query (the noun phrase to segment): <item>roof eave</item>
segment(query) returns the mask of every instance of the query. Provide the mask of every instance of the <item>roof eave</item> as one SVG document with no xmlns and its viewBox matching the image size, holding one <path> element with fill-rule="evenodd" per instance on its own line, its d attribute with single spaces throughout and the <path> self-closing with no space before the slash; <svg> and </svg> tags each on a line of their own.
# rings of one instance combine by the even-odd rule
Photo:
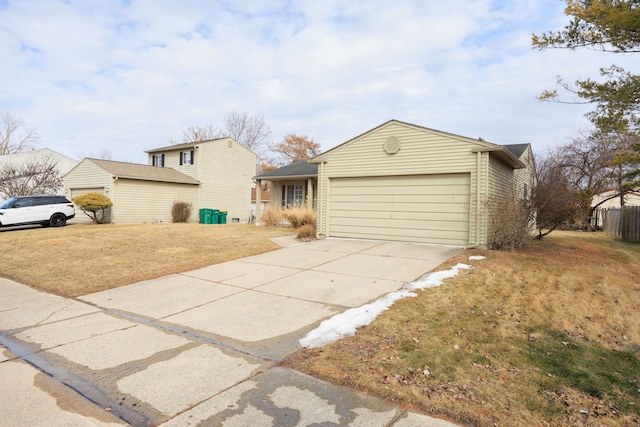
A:
<svg viewBox="0 0 640 427">
<path fill-rule="evenodd" d="M 172 183 L 176 183 L 192 185 L 198 185 L 202 182 L 196 180 L 195 182 L 191 182 L 180 180 L 164 179 L 160 179 L 149 177 L 144 177 L 125 175 L 113 175 L 114 178 L 121 179 L 126 179 L 146 181 L 163 182 Z"/>
<path fill-rule="evenodd" d="M 513 155 L 509 150 L 504 147 L 500 146 L 488 147 L 478 147 L 471 150 L 473 152 L 491 152 L 496 154 L 496 156 L 507 164 L 515 169 L 523 169 L 527 167 L 527 166 L 524 162 Z"/>
<path fill-rule="evenodd" d="M 277 180 L 279 181 L 292 179 L 313 178 L 317 178 L 319 174 L 308 174 L 306 175 L 299 175 L 277 176 L 269 176 L 267 177 L 255 176 L 254 179 L 266 180 L 271 181 Z"/>
</svg>

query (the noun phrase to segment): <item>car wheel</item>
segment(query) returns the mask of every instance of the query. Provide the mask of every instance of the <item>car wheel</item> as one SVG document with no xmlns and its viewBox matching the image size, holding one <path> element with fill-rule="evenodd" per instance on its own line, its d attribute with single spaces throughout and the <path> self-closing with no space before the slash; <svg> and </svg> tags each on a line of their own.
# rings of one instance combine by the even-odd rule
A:
<svg viewBox="0 0 640 427">
<path fill-rule="evenodd" d="M 66 216 L 62 214 L 54 214 L 50 219 L 49 223 L 51 226 L 58 227 L 64 226 L 66 223 Z"/>
</svg>

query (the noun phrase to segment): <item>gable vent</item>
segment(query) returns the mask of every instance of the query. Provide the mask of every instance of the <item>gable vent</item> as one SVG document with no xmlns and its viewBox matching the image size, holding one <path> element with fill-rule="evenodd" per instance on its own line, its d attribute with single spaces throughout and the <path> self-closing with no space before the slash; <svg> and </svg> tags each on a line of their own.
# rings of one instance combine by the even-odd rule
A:
<svg viewBox="0 0 640 427">
<path fill-rule="evenodd" d="M 401 144 L 400 139 L 396 136 L 390 136 L 385 140 L 384 145 L 384 149 L 386 153 L 390 154 L 394 154 L 398 152 L 401 146 Z"/>
</svg>

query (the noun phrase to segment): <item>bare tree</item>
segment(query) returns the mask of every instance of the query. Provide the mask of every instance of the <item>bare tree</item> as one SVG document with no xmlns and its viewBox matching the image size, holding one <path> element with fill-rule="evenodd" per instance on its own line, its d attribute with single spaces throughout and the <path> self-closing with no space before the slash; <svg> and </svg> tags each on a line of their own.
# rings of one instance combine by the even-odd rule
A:
<svg viewBox="0 0 640 427">
<path fill-rule="evenodd" d="M 190 126 L 185 130 L 183 132 L 183 143 L 186 143 L 204 141 L 214 139 L 222 137 L 224 133 L 212 125 L 207 125 L 202 126 L 194 125 Z"/>
<path fill-rule="evenodd" d="M 573 139 L 570 143 L 556 149 L 553 156 L 559 167 L 561 167 L 569 185 L 573 189 L 593 195 L 603 190 L 611 180 L 613 171 L 609 164 L 615 155 L 616 146 L 610 139 L 602 138 L 594 133 L 584 133 Z"/>
<path fill-rule="evenodd" d="M 536 162 L 536 185 L 532 194 L 536 210 L 537 238 L 540 239 L 560 227 L 573 224 L 578 220 L 584 219 L 589 208 L 590 197 L 585 197 L 584 193 L 571 188 L 566 171 L 556 157 L 550 155 Z"/>
<path fill-rule="evenodd" d="M 271 131 L 269 126 L 264 120 L 263 116 L 257 115 L 251 115 L 246 112 L 240 113 L 233 111 L 224 116 L 223 121 L 224 127 L 223 134 L 234 139 L 250 150 L 258 154 L 263 154 L 268 145 L 268 140 L 271 135 Z"/>
<path fill-rule="evenodd" d="M 42 158 L 28 161 L 19 165 L 8 163 L 0 167 L 0 194 L 5 198 L 14 196 L 18 196 L 42 194 L 54 194 L 59 191 L 62 184 L 60 173 L 55 162 L 49 158 Z"/>
<path fill-rule="evenodd" d="M 1 113 L 0 118 L 2 121 L 0 129 L 0 155 L 12 154 L 33 149 L 39 137 L 35 130 L 27 128 L 23 119 L 13 116 L 8 113 Z"/>
<path fill-rule="evenodd" d="M 285 163 L 289 163 L 308 159 L 317 155 L 320 153 L 320 145 L 316 143 L 306 135 L 287 134 L 281 142 L 271 145 L 270 149 L 281 156 Z"/>
<path fill-rule="evenodd" d="M 80 159 L 89 158 L 105 160 L 113 160 L 113 156 L 110 151 L 106 148 L 101 148 L 96 151 L 98 152 L 82 152 L 76 155 L 76 157 Z"/>
</svg>

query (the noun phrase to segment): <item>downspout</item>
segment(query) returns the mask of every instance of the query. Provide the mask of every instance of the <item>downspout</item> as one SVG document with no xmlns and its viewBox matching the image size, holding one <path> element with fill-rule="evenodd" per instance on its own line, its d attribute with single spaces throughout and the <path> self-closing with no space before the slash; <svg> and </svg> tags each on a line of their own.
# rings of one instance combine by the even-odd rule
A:
<svg viewBox="0 0 640 427">
<path fill-rule="evenodd" d="M 480 192 L 481 174 L 481 154 L 482 154 L 479 150 L 477 153 L 477 160 L 476 183 L 476 226 L 475 237 L 476 245 L 480 245 L 480 206 L 481 206 L 480 202 L 481 190 Z"/>
<path fill-rule="evenodd" d="M 326 207 L 328 195 L 324 188 L 326 184 L 324 180 L 324 162 L 321 161 L 318 176 L 318 183 L 317 187 L 318 195 L 318 201 L 322 200 L 322 203 L 318 203 L 317 210 L 317 219 L 318 223 L 316 229 L 316 239 L 320 238 L 321 234 L 327 234 L 325 233 L 321 233 L 321 228 L 323 231 L 326 223 L 326 214 L 327 210 Z"/>
<path fill-rule="evenodd" d="M 116 195 L 115 196 L 116 190 L 116 182 L 117 182 L 119 178 L 118 176 L 114 176 L 113 178 L 111 199 L 112 203 L 114 202 Z M 115 224 L 114 218 L 115 216 L 115 208 L 114 210 L 115 202 L 114 204 L 111 208 L 110 222 L 111 224 Z"/>
<path fill-rule="evenodd" d="M 197 207 L 198 211 L 202 207 L 201 203 L 203 196 L 202 197 L 203 187 L 202 182 L 200 174 L 201 170 L 201 160 L 199 157 L 199 151 L 200 145 L 194 145 L 194 161 L 196 170 L 195 177 L 198 181 L 197 203 Z"/>
</svg>

